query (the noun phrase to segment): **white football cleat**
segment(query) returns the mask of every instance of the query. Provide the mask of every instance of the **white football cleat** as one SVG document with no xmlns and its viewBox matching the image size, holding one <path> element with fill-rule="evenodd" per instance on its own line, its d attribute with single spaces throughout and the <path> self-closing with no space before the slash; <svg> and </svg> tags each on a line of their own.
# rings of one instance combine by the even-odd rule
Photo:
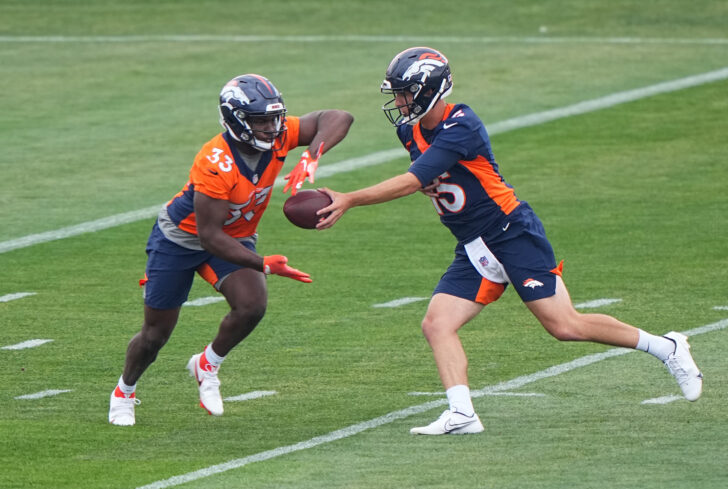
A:
<svg viewBox="0 0 728 489">
<path fill-rule="evenodd" d="M 676 346 L 675 351 L 669 355 L 666 361 L 664 362 L 670 372 L 677 381 L 682 391 L 685 398 L 690 401 L 695 401 L 701 396 L 702 390 L 703 377 L 692 357 L 686 335 L 676 332 L 671 332 L 663 336 L 675 342 Z"/>
<path fill-rule="evenodd" d="M 410 430 L 411 434 L 433 435 L 454 434 L 473 434 L 483 432 L 484 428 L 477 414 L 473 413 L 471 416 L 467 416 L 457 411 L 450 411 L 449 409 L 444 411 L 438 419 L 427 426 L 419 427 L 415 427 Z"/>
<path fill-rule="evenodd" d="M 131 426 L 135 424 L 135 406 L 141 403 L 140 399 L 136 399 L 134 394 L 127 398 L 117 387 L 111 395 L 110 401 L 109 418 L 109 423 L 120 426 Z"/>
<path fill-rule="evenodd" d="M 187 365 L 187 368 L 191 376 L 197 380 L 199 388 L 200 402 L 201 407 L 207 410 L 209 414 L 220 417 L 223 413 L 223 404 L 220 392 L 220 382 L 218 378 L 218 367 L 207 364 L 205 369 L 200 368 L 199 364 L 199 360 L 202 355 L 201 353 L 192 356 Z"/>
</svg>

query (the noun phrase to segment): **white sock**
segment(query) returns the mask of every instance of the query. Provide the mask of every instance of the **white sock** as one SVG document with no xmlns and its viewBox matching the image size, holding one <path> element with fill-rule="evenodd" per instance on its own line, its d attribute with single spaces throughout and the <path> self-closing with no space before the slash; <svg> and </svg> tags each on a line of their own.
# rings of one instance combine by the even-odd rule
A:
<svg viewBox="0 0 728 489">
<path fill-rule="evenodd" d="M 639 330 L 639 338 L 637 346 L 635 347 L 637 350 L 644 351 L 656 357 L 662 361 L 666 361 L 669 355 L 673 353 L 676 347 L 675 342 L 662 336 L 658 336 L 647 333 L 640 329 Z"/>
<path fill-rule="evenodd" d="M 136 388 L 136 384 L 131 385 L 131 386 L 124 383 L 123 379 L 123 375 L 119 378 L 118 386 L 122 393 L 124 393 L 127 397 L 133 394 L 134 394 Z"/>
<path fill-rule="evenodd" d="M 206 347 L 205 352 L 205 357 L 209 363 L 215 367 L 219 367 L 223 361 L 225 357 L 224 356 L 220 356 L 213 351 L 212 347 L 212 343 Z"/>
<path fill-rule="evenodd" d="M 470 395 L 470 391 L 468 385 L 456 385 L 449 388 L 446 392 L 450 406 L 450 410 L 459 412 L 467 416 L 472 416 L 474 413 L 474 409 Z"/>
</svg>

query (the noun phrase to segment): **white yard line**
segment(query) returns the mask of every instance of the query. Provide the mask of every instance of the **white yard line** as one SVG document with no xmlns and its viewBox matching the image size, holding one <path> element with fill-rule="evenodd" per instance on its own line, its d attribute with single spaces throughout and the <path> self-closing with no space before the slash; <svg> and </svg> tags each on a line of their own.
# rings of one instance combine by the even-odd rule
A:
<svg viewBox="0 0 728 489">
<path fill-rule="evenodd" d="M 54 341 L 51 339 L 31 339 L 33 340 L 28 340 L 17 344 L 4 346 L 0 348 L 0 349 L 5 350 L 18 350 L 36 347 L 49 342 Z"/>
<path fill-rule="evenodd" d="M 251 392 L 235 396 L 224 398 L 224 401 L 244 401 L 256 399 L 263 397 L 275 395 L 277 394 L 277 391 L 253 391 Z"/>
<path fill-rule="evenodd" d="M 139 42 L 160 43 L 204 43 L 209 42 L 258 43 L 262 42 L 305 43 L 354 42 L 369 43 L 379 43 L 402 42 L 422 44 L 453 43 L 497 44 L 501 43 L 518 44 L 648 44 L 685 45 L 728 45 L 728 38 L 654 38 L 632 37 L 551 37 L 547 35 L 535 36 L 389 36 L 363 35 L 192 35 L 112 35 L 90 36 L 44 36 L 4 35 L 0 38 L 1 43 L 135 43 Z"/>
<path fill-rule="evenodd" d="M 385 303 L 373 304 L 372 307 L 377 308 L 392 308 L 420 301 L 429 300 L 429 297 L 403 297 L 405 298 L 396 299 Z"/>
<path fill-rule="evenodd" d="M 526 397 L 545 397 L 545 394 L 539 393 L 527 393 L 505 392 L 490 392 L 484 395 L 499 396 Z M 413 392 L 409 392 L 408 395 L 413 396 L 443 396 L 447 394 L 444 391 L 438 392 L 427 392 L 415 391 Z"/>
<path fill-rule="evenodd" d="M 621 299 L 613 299 L 605 298 L 603 299 L 599 299 L 585 302 L 573 305 L 576 309 L 592 308 L 596 308 L 620 302 L 623 300 Z"/>
<path fill-rule="evenodd" d="M 398 307 L 412 303 L 429 300 L 429 297 L 404 297 L 383 303 L 373 304 L 372 308 L 393 308 Z M 221 296 L 209 296 L 187 301 L 182 306 L 203 306 L 223 301 L 226 300 Z M 598 299 L 596 300 L 590 301 L 574 305 L 575 308 L 596 308 L 623 301 L 620 299 Z"/>
<path fill-rule="evenodd" d="M 68 392 L 72 392 L 72 390 L 64 389 L 66 390 L 47 390 L 39 392 L 32 394 L 23 395 L 15 397 L 14 399 L 19 400 L 33 400 L 42 398 L 49 397 Z"/>
<path fill-rule="evenodd" d="M 679 400 L 684 399 L 684 396 L 669 395 L 671 396 L 666 396 L 650 399 L 645 400 L 640 403 L 643 404 L 655 404 L 662 405 L 670 403 Z"/>
<path fill-rule="evenodd" d="M 0 296 L 0 302 L 8 302 L 22 298 L 35 295 L 38 294 L 35 292 L 18 292 L 20 293 L 5 294 L 7 295 Z"/>
<path fill-rule="evenodd" d="M 225 296 L 219 295 L 221 296 L 210 296 L 196 299 L 183 303 L 183 306 L 203 306 L 223 301 L 225 300 Z"/>
<path fill-rule="evenodd" d="M 397 299 L 384 303 L 373 304 L 372 308 L 392 308 L 416 302 L 427 300 L 430 298 L 428 297 L 406 297 Z M 596 308 L 623 301 L 620 299 L 610 299 L 607 298 L 603 299 L 598 299 L 577 304 L 573 306 L 578 309 L 589 308 Z"/>
<path fill-rule="evenodd" d="M 545 123 L 558 119 L 587 113 L 648 97 L 722 80 L 728 79 L 728 67 L 713 71 L 661 83 L 637 89 L 619 92 L 602 97 L 555 109 L 522 116 L 487 125 L 489 134 L 493 135 Z M 55 230 L 0 242 L 0 253 L 30 246 L 37 244 L 105 229 L 137 221 L 154 217 L 163 204 L 153 206 Z M 326 177 L 388 162 L 397 158 L 406 158 L 405 149 L 398 148 L 386 150 L 320 167 L 317 173 L 318 178 Z M 275 181 L 277 187 L 282 185 L 283 180 L 280 178 Z M 4 38 L 0 36 L 0 42 Z"/>
<path fill-rule="evenodd" d="M 382 416 L 294 444 L 280 447 L 248 456 L 151 483 L 136 489 L 160 489 L 176 486 L 242 467 L 255 462 L 259 462 L 322 445 L 355 435 L 369 429 L 374 428 L 446 405 L 448 399 L 439 399 L 386 414 Z M 473 398 L 516 389 L 545 378 L 554 377 L 582 367 L 590 365 L 612 357 L 620 356 L 636 350 L 616 348 L 601 353 L 590 355 L 528 375 L 523 376 L 475 391 L 471 391 Z M 682 332 L 688 337 L 728 328 L 728 318 L 708 325 Z"/>
</svg>

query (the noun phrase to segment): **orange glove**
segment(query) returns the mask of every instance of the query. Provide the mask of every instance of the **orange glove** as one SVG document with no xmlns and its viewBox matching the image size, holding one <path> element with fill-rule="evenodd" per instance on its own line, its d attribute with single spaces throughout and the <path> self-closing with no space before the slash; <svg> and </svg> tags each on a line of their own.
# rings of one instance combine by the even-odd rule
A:
<svg viewBox="0 0 728 489">
<path fill-rule="evenodd" d="M 301 271 L 288 266 L 287 263 L 287 257 L 280 255 L 272 255 L 268 256 L 264 256 L 264 273 L 267 275 L 274 274 L 294 279 L 306 283 L 311 283 L 312 281 L 309 274 L 307 274 Z"/>
<path fill-rule="evenodd" d="M 318 166 L 318 161 L 322 153 L 324 143 L 323 140 L 320 144 L 316 153 L 315 158 L 311 156 L 309 151 L 305 150 L 302 154 L 299 162 L 289 174 L 283 178 L 288 181 L 283 190 L 284 194 L 290 187 L 292 197 L 298 192 L 307 176 L 310 183 L 314 183 L 314 174 Z"/>
</svg>

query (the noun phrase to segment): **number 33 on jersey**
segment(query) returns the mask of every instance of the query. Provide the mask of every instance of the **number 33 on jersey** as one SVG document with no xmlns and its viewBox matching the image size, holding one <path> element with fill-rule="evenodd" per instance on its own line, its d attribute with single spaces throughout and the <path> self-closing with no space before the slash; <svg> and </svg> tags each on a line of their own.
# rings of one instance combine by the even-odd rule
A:
<svg viewBox="0 0 728 489">
<path fill-rule="evenodd" d="M 254 235 L 260 219 L 269 202 L 274 182 L 285 161 L 288 151 L 298 145 L 299 119 L 290 115 L 285 122 L 288 128 L 286 142 L 280 150 L 262 152 L 255 170 L 250 169 L 231 148 L 227 132 L 219 134 L 205 144 L 197 155 L 190 171 L 190 178 L 184 188 L 167 203 L 167 211 L 171 219 L 181 230 L 197 235 L 193 201 L 195 190 L 215 199 L 228 200 L 230 209 L 230 213 L 223 227 L 225 233 L 235 238 L 241 238 Z"/>
</svg>

